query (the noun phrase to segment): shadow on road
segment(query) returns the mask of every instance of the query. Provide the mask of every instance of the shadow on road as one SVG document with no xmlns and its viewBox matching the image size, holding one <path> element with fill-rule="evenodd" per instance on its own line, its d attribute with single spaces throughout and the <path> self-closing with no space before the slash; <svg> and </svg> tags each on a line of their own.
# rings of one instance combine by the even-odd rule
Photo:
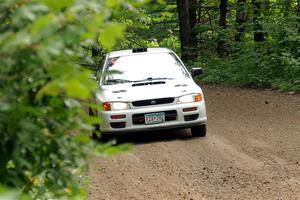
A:
<svg viewBox="0 0 300 200">
<path fill-rule="evenodd" d="M 181 140 L 187 140 L 192 139 L 189 129 L 175 129 L 173 130 L 163 130 L 157 131 L 141 132 L 127 133 L 116 135 L 105 135 L 105 137 L 101 139 L 99 139 L 103 142 L 110 141 L 108 140 L 116 139 L 118 145 L 119 144 L 128 143 L 132 143 L 136 145 L 141 144 L 151 143 L 158 142 L 166 141 Z"/>
</svg>

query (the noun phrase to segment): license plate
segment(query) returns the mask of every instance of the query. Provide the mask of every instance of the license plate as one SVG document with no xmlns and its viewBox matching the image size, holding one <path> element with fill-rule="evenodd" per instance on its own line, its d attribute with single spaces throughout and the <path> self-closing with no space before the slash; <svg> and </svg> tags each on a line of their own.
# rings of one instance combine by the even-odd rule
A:
<svg viewBox="0 0 300 200">
<path fill-rule="evenodd" d="M 163 113 L 152 113 L 150 114 L 145 114 L 145 124 L 156 124 L 165 122 L 165 114 Z"/>
</svg>

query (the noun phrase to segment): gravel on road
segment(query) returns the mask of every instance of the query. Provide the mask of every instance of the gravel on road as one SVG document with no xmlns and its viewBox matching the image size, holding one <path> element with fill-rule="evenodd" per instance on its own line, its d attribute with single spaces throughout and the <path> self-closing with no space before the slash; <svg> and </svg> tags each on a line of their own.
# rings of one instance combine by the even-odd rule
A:
<svg viewBox="0 0 300 200">
<path fill-rule="evenodd" d="M 208 130 L 206 138 L 192 138 L 188 129 L 129 134 L 123 135 L 118 139 L 122 142 L 134 143 L 132 151 L 105 158 L 93 157 L 90 162 L 89 175 L 91 179 L 89 190 L 89 200 L 123 200 L 130 199 L 135 200 L 148 199 L 169 200 L 228 199 L 300 199 L 300 95 L 264 90 L 234 88 L 221 86 L 202 85 L 206 99 L 208 118 Z"/>
</svg>

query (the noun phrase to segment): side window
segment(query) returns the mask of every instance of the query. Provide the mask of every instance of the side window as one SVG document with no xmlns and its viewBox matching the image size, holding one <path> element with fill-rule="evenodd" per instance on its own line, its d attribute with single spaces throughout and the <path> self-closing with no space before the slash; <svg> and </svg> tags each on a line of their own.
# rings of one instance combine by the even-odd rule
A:
<svg viewBox="0 0 300 200">
<path fill-rule="evenodd" d="M 98 64 L 98 66 L 95 72 L 95 76 L 97 81 L 100 81 L 101 75 L 103 70 L 105 59 L 107 57 L 103 57 Z"/>
<path fill-rule="evenodd" d="M 107 64 L 108 68 L 111 67 L 116 64 L 116 63 L 120 57 L 112 57 L 111 59 L 110 57 Z"/>
<path fill-rule="evenodd" d="M 174 59 L 176 61 L 176 65 L 179 66 L 179 67 L 184 75 L 188 78 L 190 77 L 189 74 L 189 73 L 181 63 L 179 59 L 178 59 L 176 55 L 173 54 L 175 53 L 169 53 Z"/>
</svg>

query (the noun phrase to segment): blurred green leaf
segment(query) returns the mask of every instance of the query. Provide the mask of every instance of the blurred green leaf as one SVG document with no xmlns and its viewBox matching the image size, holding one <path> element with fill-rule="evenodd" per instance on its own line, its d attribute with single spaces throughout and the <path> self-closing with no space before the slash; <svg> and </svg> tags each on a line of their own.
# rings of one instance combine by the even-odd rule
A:
<svg viewBox="0 0 300 200">
<path fill-rule="evenodd" d="M 33 0 L 36 2 L 42 3 L 48 6 L 54 10 L 57 11 L 63 10 L 61 9 L 72 6 L 75 2 L 75 0 L 58 0 L 60 1 L 52 0 Z"/>
<path fill-rule="evenodd" d="M 122 1 L 119 0 L 106 0 L 106 3 L 107 7 L 114 8 L 116 8 L 120 6 L 120 2 Z"/>
<path fill-rule="evenodd" d="M 110 23 L 106 25 L 103 30 L 100 34 L 99 38 L 99 42 L 107 49 L 110 50 L 114 47 L 115 43 L 117 40 L 122 38 L 123 37 L 123 33 L 125 29 L 124 25 L 123 25 L 116 23 Z"/>
<path fill-rule="evenodd" d="M 18 192 L 14 190 L 6 188 L 7 187 L 0 186 L 0 200 L 30 200 L 32 199 L 28 196 L 23 194 L 20 193 L 22 192 Z"/>
<path fill-rule="evenodd" d="M 15 163 L 11 160 L 9 160 L 6 165 L 7 170 L 8 169 L 12 169 L 16 167 Z"/>
<path fill-rule="evenodd" d="M 33 35 L 34 36 L 41 31 L 46 27 L 50 25 L 49 24 L 53 23 L 54 19 L 55 19 L 55 15 L 52 13 L 48 13 L 50 14 L 44 15 L 42 16 L 38 19 L 31 25 L 30 30 Z"/>
<path fill-rule="evenodd" d="M 81 81 L 76 78 L 69 80 L 68 81 L 64 83 L 64 88 L 66 92 L 67 95 L 71 97 L 86 99 L 87 98 L 90 96 L 90 91 Z"/>
<path fill-rule="evenodd" d="M 47 68 L 47 72 L 48 71 L 50 76 L 57 77 L 59 77 L 66 74 L 72 74 L 74 70 L 74 66 L 70 65 L 72 64 L 63 63 L 61 64 L 57 64 Z"/>
<path fill-rule="evenodd" d="M 91 139 L 89 135 L 87 134 L 78 134 L 74 136 L 74 139 L 79 142 L 82 143 L 87 143 L 91 142 Z"/>
</svg>

